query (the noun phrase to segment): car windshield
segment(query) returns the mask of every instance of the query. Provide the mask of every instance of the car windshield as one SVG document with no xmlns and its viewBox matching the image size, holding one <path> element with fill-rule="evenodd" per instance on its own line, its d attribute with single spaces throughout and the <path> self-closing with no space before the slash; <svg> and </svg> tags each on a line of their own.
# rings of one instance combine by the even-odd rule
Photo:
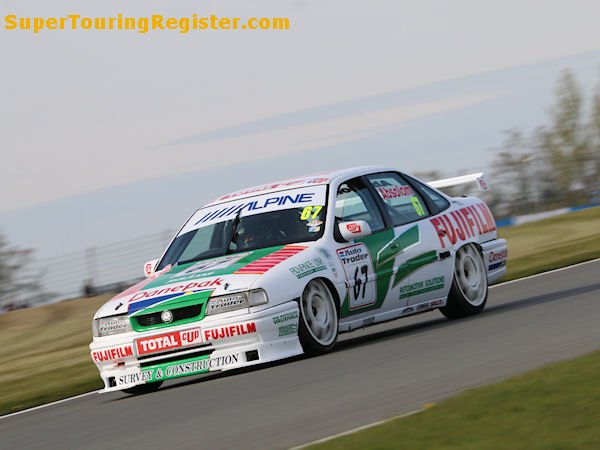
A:
<svg viewBox="0 0 600 450">
<path fill-rule="evenodd" d="M 157 268 L 159 270 L 170 264 L 175 265 L 184 264 L 233 253 L 295 243 L 317 240 L 323 235 L 326 213 L 326 186 L 320 185 L 261 195 L 210 206 L 200 209 L 193 215 L 170 245 Z"/>
</svg>

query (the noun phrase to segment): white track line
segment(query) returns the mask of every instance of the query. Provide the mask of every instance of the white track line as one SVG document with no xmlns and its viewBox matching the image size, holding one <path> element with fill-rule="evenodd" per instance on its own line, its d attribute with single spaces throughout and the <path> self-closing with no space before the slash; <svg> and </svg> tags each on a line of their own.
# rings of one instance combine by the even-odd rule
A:
<svg viewBox="0 0 600 450">
<path fill-rule="evenodd" d="M 403 414 L 386 419 L 375 422 L 365 425 L 357 427 L 347 431 L 330 436 L 317 440 L 298 446 L 290 448 L 289 450 L 298 450 L 303 449 L 309 446 L 318 444 L 322 443 L 344 436 L 348 435 L 370 428 L 380 425 L 384 424 L 393 420 L 410 416 L 421 412 L 429 409 L 429 407 L 425 407 L 418 410 L 411 411 Z"/>
<path fill-rule="evenodd" d="M 79 395 L 60 400 L 45 404 L 23 410 L 5 415 L 0 416 L 0 420 L 36 410 L 56 405 L 65 402 L 81 398 L 93 394 L 95 394 L 99 391 L 93 391 L 85 393 Z"/>
<path fill-rule="evenodd" d="M 504 282 L 491 286 L 490 289 L 513 283 L 554 273 L 587 264 L 600 261 L 600 257 L 595 259 L 587 261 L 537 274 Z M 92 391 L 86 393 L 60 400 L 50 403 L 41 405 L 5 415 L 0 416 L 0 420 L 47 407 L 84 397 L 99 392 L 97 391 Z M 363 429 L 375 426 L 393 419 L 403 417 L 414 414 L 423 410 L 417 410 L 406 414 L 370 424 L 333 436 L 329 437 L 298 447 L 294 447 L 292 450 L 300 449 L 306 446 L 327 441 L 334 438 L 359 431 Z"/>
</svg>

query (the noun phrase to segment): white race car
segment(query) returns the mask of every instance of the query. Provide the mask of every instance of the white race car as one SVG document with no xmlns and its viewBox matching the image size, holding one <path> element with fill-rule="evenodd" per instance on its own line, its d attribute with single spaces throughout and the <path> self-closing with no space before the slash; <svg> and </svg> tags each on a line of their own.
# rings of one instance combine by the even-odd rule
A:
<svg viewBox="0 0 600 450">
<path fill-rule="evenodd" d="M 156 390 L 164 380 L 208 372 L 239 368 L 295 356 L 327 352 L 334 347 L 338 334 L 384 321 L 437 309 L 451 319 L 480 313 L 486 304 L 488 285 L 504 275 L 507 255 L 507 241 L 498 238 L 494 218 L 484 202 L 474 197 L 451 198 L 435 189 L 474 180 L 487 189 L 481 173 L 427 183 L 389 168 L 363 167 L 306 177 L 255 187 L 223 196 L 196 211 L 172 240 L 162 257 L 145 264 L 146 279 L 108 301 L 94 316 L 91 355 L 106 386 L 102 392 L 121 390 L 132 394 Z"/>
</svg>

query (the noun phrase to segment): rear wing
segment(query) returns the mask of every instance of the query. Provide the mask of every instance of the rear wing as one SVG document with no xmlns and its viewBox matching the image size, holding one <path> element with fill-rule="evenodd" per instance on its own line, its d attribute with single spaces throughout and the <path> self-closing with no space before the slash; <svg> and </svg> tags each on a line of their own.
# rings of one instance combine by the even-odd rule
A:
<svg viewBox="0 0 600 450">
<path fill-rule="evenodd" d="M 489 188 L 483 172 L 479 172 L 455 177 L 432 181 L 427 183 L 431 186 L 435 188 L 442 188 L 454 186 L 464 184 L 471 182 L 476 182 L 478 186 L 480 191 L 487 191 Z"/>
</svg>

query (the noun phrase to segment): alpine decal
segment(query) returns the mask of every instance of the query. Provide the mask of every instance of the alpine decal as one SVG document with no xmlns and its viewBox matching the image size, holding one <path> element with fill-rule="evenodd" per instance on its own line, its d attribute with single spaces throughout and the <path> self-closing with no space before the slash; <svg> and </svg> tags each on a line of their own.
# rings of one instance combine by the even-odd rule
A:
<svg viewBox="0 0 600 450">
<path fill-rule="evenodd" d="M 292 245 L 287 245 L 281 249 L 259 259 L 237 270 L 234 274 L 263 274 L 280 263 L 297 254 L 306 249 L 304 246 Z"/>
<path fill-rule="evenodd" d="M 182 235 L 191 231 L 208 225 L 233 219 L 239 213 L 242 217 L 274 211 L 300 207 L 324 205 L 326 200 L 326 186 L 322 185 L 316 185 L 314 186 L 304 187 L 260 195 L 244 199 L 230 201 L 211 205 L 198 210 L 183 227 L 179 234 Z"/>
</svg>

